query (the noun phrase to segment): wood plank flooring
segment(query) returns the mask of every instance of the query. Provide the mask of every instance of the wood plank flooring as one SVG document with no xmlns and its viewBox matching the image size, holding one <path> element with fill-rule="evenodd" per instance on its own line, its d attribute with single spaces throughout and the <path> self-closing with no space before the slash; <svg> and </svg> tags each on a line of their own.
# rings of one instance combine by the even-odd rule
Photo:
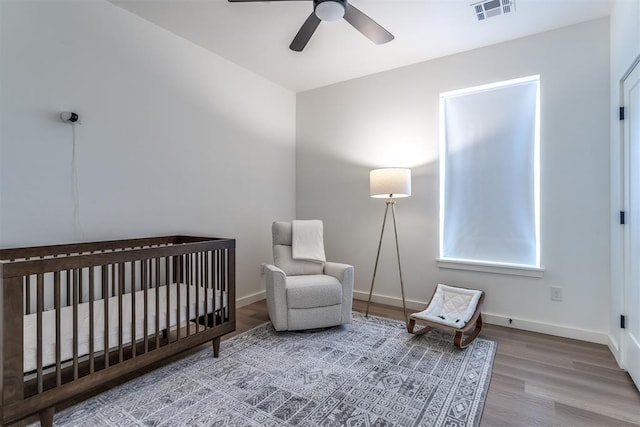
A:
<svg viewBox="0 0 640 427">
<path fill-rule="evenodd" d="M 627 373 L 619 369 L 607 346 L 485 324 L 481 337 L 493 340 L 498 343 L 491 381 L 480 427 L 504 426 L 509 427 L 531 426 L 588 427 L 640 426 L 640 392 L 636 389 Z M 269 321 L 265 300 L 237 309 L 237 331 L 222 338 L 227 339 Z M 373 315 L 402 320 L 402 309 L 373 303 L 369 312 Z M 367 302 L 355 300 L 354 311 L 365 312 Z M 206 344 L 189 352 L 212 347 Z M 85 394 L 78 401 L 90 397 Z M 33 416 L 28 422 L 38 421 Z M 107 384 L 104 388 L 110 388 L 114 384 Z M 25 425 L 24 421 L 16 425 Z"/>
</svg>

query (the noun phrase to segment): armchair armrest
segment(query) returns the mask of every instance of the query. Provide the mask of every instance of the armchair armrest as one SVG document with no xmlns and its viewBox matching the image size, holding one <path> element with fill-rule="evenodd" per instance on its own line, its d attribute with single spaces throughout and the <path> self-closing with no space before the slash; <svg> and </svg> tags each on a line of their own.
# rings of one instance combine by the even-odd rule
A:
<svg viewBox="0 0 640 427">
<path fill-rule="evenodd" d="M 284 271 L 273 265 L 269 264 L 263 264 L 262 276 L 266 292 L 268 313 L 275 329 L 279 331 L 283 330 L 287 330 L 287 317 L 286 282 L 286 275 Z"/>
<path fill-rule="evenodd" d="M 354 270 L 353 266 L 346 264 L 331 262 L 325 262 L 324 267 L 324 273 L 334 277 L 339 280 L 342 285 L 342 324 L 351 323 L 351 316 L 353 300 Z"/>
<path fill-rule="evenodd" d="M 333 262 L 325 262 L 324 267 L 324 274 L 329 275 L 334 277 L 344 284 L 345 279 L 349 280 L 349 275 L 353 280 L 353 266 L 346 264 L 339 263 Z"/>
</svg>

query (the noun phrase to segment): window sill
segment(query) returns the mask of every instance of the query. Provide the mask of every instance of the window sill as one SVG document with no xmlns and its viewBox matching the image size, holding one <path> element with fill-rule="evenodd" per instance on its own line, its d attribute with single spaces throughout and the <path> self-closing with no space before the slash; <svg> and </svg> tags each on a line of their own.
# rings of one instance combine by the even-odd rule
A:
<svg viewBox="0 0 640 427">
<path fill-rule="evenodd" d="M 544 268 L 540 268 L 496 263 L 486 263 L 464 260 L 446 259 L 436 258 L 437 266 L 441 268 L 463 270 L 481 272 L 513 275 L 542 278 L 545 272 Z"/>
</svg>

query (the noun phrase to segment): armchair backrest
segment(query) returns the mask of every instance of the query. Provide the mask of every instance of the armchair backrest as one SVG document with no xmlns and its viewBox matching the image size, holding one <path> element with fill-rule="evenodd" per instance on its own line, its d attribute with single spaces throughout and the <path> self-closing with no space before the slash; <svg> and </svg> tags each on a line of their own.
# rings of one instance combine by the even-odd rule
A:
<svg viewBox="0 0 640 427">
<path fill-rule="evenodd" d="M 324 263 L 293 259 L 292 254 L 292 222 L 276 221 L 272 225 L 272 232 L 273 250 L 274 264 L 285 272 L 287 276 L 296 275 L 323 274 L 324 268 Z"/>
</svg>

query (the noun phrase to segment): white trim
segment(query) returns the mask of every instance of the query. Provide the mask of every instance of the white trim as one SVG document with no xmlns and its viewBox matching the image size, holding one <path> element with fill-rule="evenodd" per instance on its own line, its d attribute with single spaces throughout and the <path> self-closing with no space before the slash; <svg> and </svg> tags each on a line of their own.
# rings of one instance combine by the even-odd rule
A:
<svg viewBox="0 0 640 427">
<path fill-rule="evenodd" d="M 266 291 L 262 291 L 246 296 L 240 298 L 236 298 L 236 308 L 239 308 L 253 303 L 261 300 L 266 299 Z"/>
<path fill-rule="evenodd" d="M 610 334 L 608 337 L 608 342 L 607 344 L 616 361 L 618 365 L 621 369 L 625 369 L 624 368 L 621 362 L 620 346 L 618 344 L 613 338 Z"/>
<path fill-rule="evenodd" d="M 447 97 L 451 97 L 486 91 L 498 88 L 502 88 L 511 86 L 515 86 L 520 84 L 527 83 L 540 80 L 540 74 L 530 76 L 508 80 L 492 83 L 466 88 L 445 92 L 440 94 L 441 98 Z"/>
<path fill-rule="evenodd" d="M 540 322 L 484 312 L 482 314 L 485 323 L 523 330 L 551 335 L 606 345 L 609 345 L 609 337 L 606 333 L 560 325 Z M 372 301 L 375 302 L 400 307 L 402 306 L 402 301 L 400 297 L 381 295 L 372 295 Z M 425 308 L 427 303 L 413 300 L 407 300 L 406 303 L 407 308 L 421 310 Z M 358 291 L 354 291 L 354 299 L 367 301 L 368 297 L 368 292 Z"/>
<path fill-rule="evenodd" d="M 536 257 L 536 267 L 540 268 L 542 264 L 541 263 L 541 218 L 540 214 L 541 210 L 541 203 L 540 199 L 541 189 L 540 177 L 541 173 L 541 163 L 540 159 L 541 145 L 540 141 L 541 115 L 541 101 L 540 97 L 541 89 L 540 75 L 537 75 L 530 78 L 537 81 L 536 90 L 536 107 L 534 147 L 534 198 L 535 220 Z"/>
<path fill-rule="evenodd" d="M 438 238 L 439 242 L 438 254 L 442 257 L 444 245 L 443 239 L 444 235 L 444 224 L 445 192 L 446 163 L 444 159 L 446 158 L 446 136 L 445 125 L 444 102 L 444 97 L 441 93 L 439 104 L 439 111 L 440 115 L 439 120 L 439 126 L 440 130 L 439 135 L 439 234 Z"/>
<path fill-rule="evenodd" d="M 372 294 L 372 302 L 394 306 L 398 307 L 402 307 L 402 302 L 401 298 L 394 296 L 381 295 L 377 294 Z M 407 308 L 415 310 L 422 310 L 427 306 L 427 302 L 411 300 L 406 300 L 405 303 Z M 366 301 L 368 300 L 369 293 L 367 292 L 354 290 L 353 295 L 354 299 Z"/>
<path fill-rule="evenodd" d="M 608 344 L 609 338 L 608 333 L 577 328 L 549 323 L 545 323 L 529 320 L 482 312 L 482 316 L 485 323 L 518 329 L 551 335 L 589 342 L 606 345 Z M 510 319 L 513 323 L 508 323 Z"/>
<path fill-rule="evenodd" d="M 448 259 L 436 258 L 436 265 L 440 268 L 454 269 L 481 272 L 515 275 L 540 278 L 544 276 L 545 269 L 536 267 L 511 264 L 484 262 L 467 260 Z"/>
</svg>

